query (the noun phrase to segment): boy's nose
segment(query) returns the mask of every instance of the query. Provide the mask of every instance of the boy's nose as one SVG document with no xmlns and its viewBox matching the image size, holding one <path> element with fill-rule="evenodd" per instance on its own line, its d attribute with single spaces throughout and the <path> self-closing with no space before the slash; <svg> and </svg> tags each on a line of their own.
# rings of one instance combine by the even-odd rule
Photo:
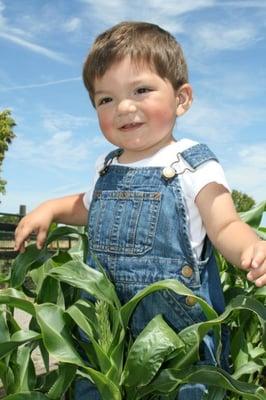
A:
<svg viewBox="0 0 266 400">
<path fill-rule="evenodd" d="M 132 100 L 128 99 L 124 99 L 120 101 L 117 107 L 118 114 L 135 113 L 137 109 L 135 104 Z"/>
</svg>

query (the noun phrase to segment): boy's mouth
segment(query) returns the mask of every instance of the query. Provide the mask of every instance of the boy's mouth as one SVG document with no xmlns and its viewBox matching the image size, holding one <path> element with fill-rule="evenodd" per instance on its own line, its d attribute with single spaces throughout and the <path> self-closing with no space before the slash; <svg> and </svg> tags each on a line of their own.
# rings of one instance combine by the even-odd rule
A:
<svg viewBox="0 0 266 400">
<path fill-rule="evenodd" d="M 142 126 L 144 124 L 141 122 L 138 122 L 134 123 L 129 123 L 121 126 L 119 129 L 124 131 L 127 130 L 136 129 Z"/>
</svg>

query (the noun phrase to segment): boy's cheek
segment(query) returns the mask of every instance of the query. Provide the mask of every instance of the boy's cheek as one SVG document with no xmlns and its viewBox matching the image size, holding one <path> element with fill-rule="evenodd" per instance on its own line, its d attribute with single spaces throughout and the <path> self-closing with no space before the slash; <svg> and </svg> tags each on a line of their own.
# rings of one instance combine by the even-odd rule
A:
<svg viewBox="0 0 266 400">
<path fill-rule="evenodd" d="M 99 123 L 99 127 L 100 125 L 101 130 L 104 134 L 110 132 L 110 131 L 112 128 L 112 121 L 111 119 L 106 117 L 102 117 L 98 115 Z"/>
</svg>

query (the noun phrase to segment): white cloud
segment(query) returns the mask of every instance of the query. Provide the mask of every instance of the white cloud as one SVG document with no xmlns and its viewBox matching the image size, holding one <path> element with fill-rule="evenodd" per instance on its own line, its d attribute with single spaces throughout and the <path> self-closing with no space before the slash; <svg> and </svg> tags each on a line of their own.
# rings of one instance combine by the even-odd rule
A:
<svg viewBox="0 0 266 400">
<path fill-rule="evenodd" d="M 187 136 L 191 136 L 203 139 L 209 142 L 213 142 L 221 144 L 231 142 L 232 138 L 232 132 L 236 133 L 249 123 L 254 116 L 250 113 L 248 114 L 245 106 L 237 106 L 232 114 L 232 105 L 227 103 L 223 105 L 217 103 L 210 97 L 205 96 L 204 99 L 196 98 L 190 110 L 181 118 L 177 120 L 177 132 L 181 132 Z"/>
<path fill-rule="evenodd" d="M 19 37 L 7 32 L 0 32 L 0 37 L 7 40 L 12 42 L 31 51 L 45 56 L 56 61 L 62 62 L 65 63 L 70 63 L 70 61 L 66 59 L 63 55 L 59 53 L 42 46 L 39 45 L 32 42 Z"/>
<path fill-rule="evenodd" d="M 257 202 L 266 200 L 266 171 L 265 154 L 266 142 L 259 143 L 242 146 L 240 148 L 235 155 L 234 162 L 230 162 L 230 165 L 226 169 L 228 179 L 231 187 L 245 192 L 254 197 Z"/>
<path fill-rule="evenodd" d="M 81 77 L 76 77 L 72 78 L 57 80 L 41 83 L 32 84 L 26 85 L 3 87 L 1 88 L 0 86 L 0 91 L 7 91 L 20 90 L 38 88 L 43 87 L 50 86 L 67 83 L 75 81 L 80 81 L 81 79 Z"/>
<path fill-rule="evenodd" d="M 63 24 L 63 28 L 64 28 L 66 32 L 71 32 L 71 33 L 75 31 L 80 28 L 81 24 L 81 19 L 76 17 L 74 17 L 72 18 Z"/>
<path fill-rule="evenodd" d="M 98 129 L 93 129 L 98 125 L 96 117 L 82 117 L 62 112 L 48 110 L 40 111 L 41 120 L 43 135 L 30 136 L 21 132 L 17 136 L 10 149 L 7 155 L 7 159 L 11 159 L 17 162 L 22 162 L 40 169 L 51 170 L 56 168 L 59 171 L 80 171 L 87 169 L 88 163 L 94 156 L 95 150 L 103 145 L 103 141 L 99 140 L 98 135 Z M 80 133 L 89 131 L 90 135 Z M 28 129 L 24 127 L 24 130 Z"/>
<path fill-rule="evenodd" d="M 204 8 L 213 7 L 215 4 L 215 0 L 179 0 L 178 2 L 175 0 L 165 0 L 167 1 L 159 0 L 149 0 L 148 3 L 151 8 L 159 10 L 165 15 L 172 16 L 177 16 L 192 12 L 197 11 Z"/>
<path fill-rule="evenodd" d="M 264 171 L 264 178 L 266 181 L 266 161 L 265 157 L 266 141 L 260 143 L 252 144 L 240 149 L 239 154 L 240 157 L 243 163 L 244 164 L 249 167 L 257 166 L 260 170 Z"/>
<path fill-rule="evenodd" d="M 219 24 L 208 23 L 210 24 L 199 25 L 194 34 L 197 39 L 197 46 L 204 48 L 208 50 L 237 50 L 247 46 L 255 40 L 258 40 L 257 31 L 256 27 L 250 24 L 241 25 L 232 27 L 231 25 L 227 24 Z"/>
<path fill-rule="evenodd" d="M 88 127 L 92 123 L 97 123 L 97 117 L 90 118 L 92 117 L 81 117 L 66 113 L 53 111 L 49 110 L 45 110 L 42 115 L 43 119 L 43 125 L 45 129 L 52 133 L 64 130 L 73 130 L 78 129 L 82 127 Z"/>
<path fill-rule="evenodd" d="M 69 131 L 60 131 L 62 132 L 57 132 L 51 135 L 45 140 L 40 141 L 40 140 L 29 139 L 21 134 L 16 139 L 12 145 L 8 157 L 20 162 L 25 162 L 30 165 L 37 167 L 40 169 L 46 169 L 48 170 L 56 168 L 63 170 L 77 171 L 82 169 L 87 162 L 90 152 L 90 147 L 88 142 L 84 141 L 78 143 L 73 133 Z"/>
<path fill-rule="evenodd" d="M 93 15 L 93 20 L 104 23 L 104 26 L 110 26 L 124 20 L 139 20 L 148 21 L 159 25 L 175 34 L 176 33 L 184 32 L 184 27 L 182 21 L 176 19 L 177 17 L 186 13 L 187 12 L 197 10 L 201 8 L 207 7 L 213 4 L 213 0 L 199 0 L 196 5 L 195 0 L 180 1 L 176 5 L 176 1 L 170 0 L 163 1 L 159 0 L 147 0 L 144 7 L 142 1 L 129 2 L 125 2 L 122 0 L 115 0 L 111 1 L 105 0 L 99 0 L 96 2 L 93 0 L 80 0 L 88 6 L 86 16 L 89 20 Z M 106 10 L 103 14 L 102 10 Z"/>
<path fill-rule="evenodd" d="M 18 26 L 14 26 L 14 24 L 10 24 L 9 20 L 4 16 L 5 6 L 3 1 L 0 1 L 0 38 L 13 43 L 30 51 L 41 55 L 53 60 L 64 63 L 69 64 L 71 63 L 65 56 L 60 53 L 50 49 L 47 47 L 37 44 L 33 39 L 29 39 L 31 36 L 31 31 L 33 30 L 34 26 L 38 26 L 40 23 L 39 18 L 37 22 L 30 19 L 27 24 L 28 29 L 26 30 Z M 25 18 L 29 18 L 28 16 L 24 17 Z"/>
<path fill-rule="evenodd" d="M 249 0 L 251 1 L 245 0 L 235 0 L 233 1 L 223 1 L 221 4 L 217 3 L 217 6 L 225 7 L 228 6 L 239 8 L 266 8 L 266 4 L 264 1 L 260 0 Z"/>
<path fill-rule="evenodd" d="M 0 1 L 0 29 L 1 29 L 6 26 L 6 19 L 3 14 L 3 12 L 5 8 L 5 7 L 2 1 Z"/>
</svg>

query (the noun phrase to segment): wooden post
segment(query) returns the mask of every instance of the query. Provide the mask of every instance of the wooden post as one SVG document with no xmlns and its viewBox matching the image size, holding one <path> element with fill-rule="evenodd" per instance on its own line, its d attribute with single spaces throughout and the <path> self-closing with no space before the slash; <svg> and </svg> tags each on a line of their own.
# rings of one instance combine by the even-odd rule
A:
<svg viewBox="0 0 266 400">
<path fill-rule="evenodd" d="M 21 218 L 26 215 L 26 205 L 20 205 L 19 208 L 19 212 L 20 218 Z"/>
</svg>

